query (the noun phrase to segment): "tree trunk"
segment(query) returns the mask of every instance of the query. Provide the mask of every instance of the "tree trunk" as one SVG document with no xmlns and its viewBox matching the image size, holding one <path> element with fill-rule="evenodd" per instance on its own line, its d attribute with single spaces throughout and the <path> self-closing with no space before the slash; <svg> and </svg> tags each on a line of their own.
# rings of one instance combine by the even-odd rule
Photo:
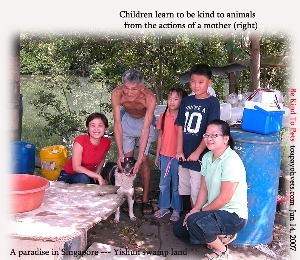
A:
<svg viewBox="0 0 300 260">
<path fill-rule="evenodd" d="M 10 106 L 11 120 L 10 132 L 11 134 L 11 140 L 14 141 L 21 140 L 22 120 L 22 111 L 20 93 L 20 42 L 19 35 L 15 40 L 14 38 L 13 51 L 11 61 L 11 65 L 10 82 L 12 89 L 12 94 Z"/>
<path fill-rule="evenodd" d="M 228 74 L 229 84 L 229 94 L 234 93 L 235 93 L 235 81 L 236 83 L 235 76 L 235 72 L 232 72 Z M 234 62 L 234 56 L 232 52 L 231 51 L 228 55 L 228 62 L 229 64 Z"/>
<path fill-rule="evenodd" d="M 235 84 L 236 86 L 235 81 L 236 83 L 235 77 L 236 79 L 235 74 L 235 72 L 231 72 L 231 74 L 230 72 L 228 76 L 229 82 L 229 94 L 234 93 L 235 93 Z"/>
<path fill-rule="evenodd" d="M 158 85 L 158 89 L 157 92 L 158 90 L 157 104 L 162 104 L 163 100 L 163 88 L 162 84 L 163 72 L 162 68 L 163 64 L 162 65 L 161 55 L 159 58 L 159 65 L 158 82 L 157 87 Z"/>
<path fill-rule="evenodd" d="M 252 32 L 251 35 L 251 49 L 250 68 L 250 84 L 249 88 L 250 92 L 252 92 L 258 88 L 260 87 L 260 43 L 259 34 L 256 32 Z"/>
</svg>

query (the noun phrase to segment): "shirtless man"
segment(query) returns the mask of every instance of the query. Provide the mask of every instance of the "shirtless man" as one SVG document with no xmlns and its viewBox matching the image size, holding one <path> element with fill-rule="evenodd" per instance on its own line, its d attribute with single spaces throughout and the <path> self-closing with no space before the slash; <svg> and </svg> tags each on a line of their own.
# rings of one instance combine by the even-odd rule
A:
<svg viewBox="0 0 300 260">
<path fill-rule="evenodd" d="M 151 142 L 155 141 L 157 137 L 156 129 L 152 124 L 156 103 L 156 99 L 153 93 L 145 87 L 143 74 L 139 71 L 134 69 L 132 70 L 127 70 L 122 77 L 122 84 L 113 90 L 111 96 L 111 100 L 113 109 L 114 125 L 114 135 L 118 153 L 118 157 L 117 162 L 120 169 L 122 169 L 121 162 L 123 162 L 125 157 L 134 156 L 135 139 L 139 137 L 139 150 L 137 160 L 133 170 L 133 174 L 137 174 L 141 166 L 141 175 L 143 190 L 142 202 L 143 214 L 152 214 L 153 210 L 148 197 L 150 182 L 150 167 L 148 155 Z M 126 113 L 121 114 L 121 105 L 124 106 L 122 110 Z"/>
</svg>

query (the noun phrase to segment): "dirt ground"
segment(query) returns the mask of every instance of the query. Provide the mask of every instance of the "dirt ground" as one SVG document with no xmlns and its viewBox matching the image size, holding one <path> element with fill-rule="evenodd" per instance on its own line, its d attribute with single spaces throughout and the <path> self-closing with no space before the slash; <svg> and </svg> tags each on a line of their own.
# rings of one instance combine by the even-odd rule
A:
<svg viewBox="0 0 300 260">
<path fill-rule="evenodd" d="M 141 229 L 141 226 L 146 224 L 155 227 L 159 226 L 159 228 L 166 232 L 172 243 L 176 243 L 176 239 L 173 238 L 172 227 L 173 223 L 169 221 L 169 217 L 160 219 L 156 218 L 152 215 L 143 216 L 141 210 L 141 200 L 142 190 L 139 175 L 135 182 L 136 202 L 134 208 L 134 212 L 137 218 L 137 221 L 133 222 L 129 220 L 127 213 L 121 213 L 120 223 L 116 224 L 113 221 L 113 215 L 96 225 L 88 231 L 88 247 L 94 242 L 107 244 L 134 250 L 146 250 L 151 247 L 153 243 L 162 246 L 165 241 L 157 241 L 162 239 L 158 236 L 154 238 L 152 236 L 151 228 L 146 230 Z M 265 259 L 289 259 L 289 243 L 288 216 L 278 211 L 275 217 L 275 221 L 273 229 L 273 241 L 267 246 L 257 246 L 251 248 L 252 252 L 260 251 L 265 255 Z M 159 192 L 158 184 L 159 180 L 159 171 L 153 171 L 151 178 L 151 187 L 149 196 L 155 209 L 156 209 Z M 197 250 L 197 247 L 191 250 Z"/>
</svg>

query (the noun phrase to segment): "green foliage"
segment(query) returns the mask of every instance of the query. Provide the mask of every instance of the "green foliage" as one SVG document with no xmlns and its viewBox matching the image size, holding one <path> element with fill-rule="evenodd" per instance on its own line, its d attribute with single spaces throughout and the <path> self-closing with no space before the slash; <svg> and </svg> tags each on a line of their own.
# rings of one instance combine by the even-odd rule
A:
<svg viewBox="0 0 300 260">
<path fill-rule="evenodd" d="M 58 144 L 62 144 L 66 145 L 70 154 L 72 143 L 76 135 L 80 134 L 86 131 L 85 122 L 87 114 L 94 112 L 101 112 L 105 113 L 109 120 L 109 127 L 108 132 L 112 132 L 112 117 L 109 93 L 103 89 L 101 85 L 94 83 L 90 84 L 86 78 L 78 78 L 78 83 L 69 85 L 73 92 L 64 95 L 60 88 L 53 88 L 47 91 L 45 80 L 45 76 L 21 76 L 21 89 L 23 97 L 23 104 L 24 110 L 23 115 L 22 140 L 34 143 L 36 147 L 37 156 L 42 147 Z M 71 112 L 68 112 L 69 108 Z"/>
<path fill-rule="evenodd" d="M 48 34 L 22 33 L 20 38 L 21 50 L 21 74 L 44 75 L 43 80 L 31 103 L 39 111 L 38 115 L 46 121 L 45 134 L 55 133 L 65 136 L 74 131 L 84 129 L 84 120 L 86 115 L 94 111 L 90 109 L 81 109 L 81 104 L 98 102 L 100 111 L 110 113 L 111 109 L 110 97 L 109 92 L 121 82 L 121 77 L 124 71 L 131 68 L 139 69 L 144 73 L 147 87 L 151 89 L 156 95 L 158 103 L 163 103 L 169 88 L 175 85 L 179 85 L 179 74 L 189 70 L 194 63 L 206 63 L 212 66 L 222 66 L 231 61 L 243 60 L 250 57 L 250 42 L 248 32 L 225 34 L 213 33 L 205 35 L 193 34 L 188 33 L 163 35 L 152 33 L 135 35 L 107 33 L 101 35 L 80 33 Z M 261 37 L 261 52 L 266 56 L 272 55 L 276 56 L 289 55 L 291 42 L 289 37 L 282 33 L 263 33 Z M 261 74 L 266 84 L 272 88 L 280 89 L 285 95 L 290 84 L 289 77 L 290 71 L 285 68 L 274 68 L 265 69 Z M 219 99 L 222 100 L 228 88 L 228 74 L 214 75 L 213 85 Z M 246 92 L 249 85 L 249 71 L 236 72 L 235 89 Z M 88 84 L 98 84 L 97 93 L 85 90 Z M 82 83 L 77 76 L 84 76 L 89 83 Z M 105 91 L 109 100 L 103 100 L 101 96 Z M 184 88 L 189 91 L 187 84 Z M 76 86 L 76 94 L 73 92 Z M 69 102 L 69 96 L 73 102 Z"/>
<path fill-rule="evenodd" d="M 35 74 L 37 75 L 42 74 L 46 74 L 50 72 L 51 64 L 48 51 L 48 44 L 40 44 L 28 43 L 28 44 L 25 49 L 21 49 L 20 53 L 21 59 L 21 64 L 20 73 L 24 75 L 29 74 Z"/>
<path fill-rule="evenodd" d="M 85 128 L 84 127 L 83 116 L 85 116 L 89 113 L 83 110 L 77 111 L 71 110 L 67 97 L 67 93 L 72 93 L 72 88 L 70 87 L 73 82 L 68 78 L 57 76 L 49 77 L 45 77 L 42 85 L 40 89 L 35 92 L 35 98 L 28 103 L 32 105 L 38 110 L 37 115 L 47 121 L 49 123 L 44 128 L 44 136 L 47 137 L 51 136 L 54 134 L 68 137 L 68 134 Z"/>
<path fill-rule="evenodd" d="M 23 108 L 22 131 L 22 136 L 21 140 L 23 141 L 30 142 L 34 144 L 36 148 L 36 155 L 39 156 L 39 152 L 42 147 L 58 144 L 61 144 L 61 136 L 56 135 L 48 136 L 50 137 L 45 137 L 46 132 L 45 127 L 47 125 L 47 121 L 43 118 L 36 115 L 40 112 L 34 106 L 30 104 L 30 101 L 34 100 L 35 93 L 40 87 L 42 83 L 41 76 L 21 76 L 20 79 L 21 91 L 23 98 Z"/>
</svg>

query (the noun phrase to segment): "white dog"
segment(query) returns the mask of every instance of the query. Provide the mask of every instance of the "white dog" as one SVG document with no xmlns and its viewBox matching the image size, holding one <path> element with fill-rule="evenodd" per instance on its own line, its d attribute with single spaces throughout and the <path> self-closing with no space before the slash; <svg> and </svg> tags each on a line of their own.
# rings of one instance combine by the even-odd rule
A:
<svg viewBox="0 0 300 260">
<path fill-rule="evenodd" d="M 107 185 L 111 185 L 120 186 L 116 193 L 127 198 L 129 213 L 130 220 L 135 221 L 136 218 L 133 212 L 133 208 L 134 200 L 133 196 L 134 194 L 134 188 L 133 183 L 136 175 L 131 174 L 133 168 L 136 161 L 133 157 L 125 157 L 122 164 L 123 172 L 120 172 L 116 163 L 112 162 L 107 162 L 102 170 L 101 175 L 106 182 Z M 118 224 L 120 217 L 120 207 L 118 207 L 115 213 L 115 217 L 114 222 Z"/>
</svg>

